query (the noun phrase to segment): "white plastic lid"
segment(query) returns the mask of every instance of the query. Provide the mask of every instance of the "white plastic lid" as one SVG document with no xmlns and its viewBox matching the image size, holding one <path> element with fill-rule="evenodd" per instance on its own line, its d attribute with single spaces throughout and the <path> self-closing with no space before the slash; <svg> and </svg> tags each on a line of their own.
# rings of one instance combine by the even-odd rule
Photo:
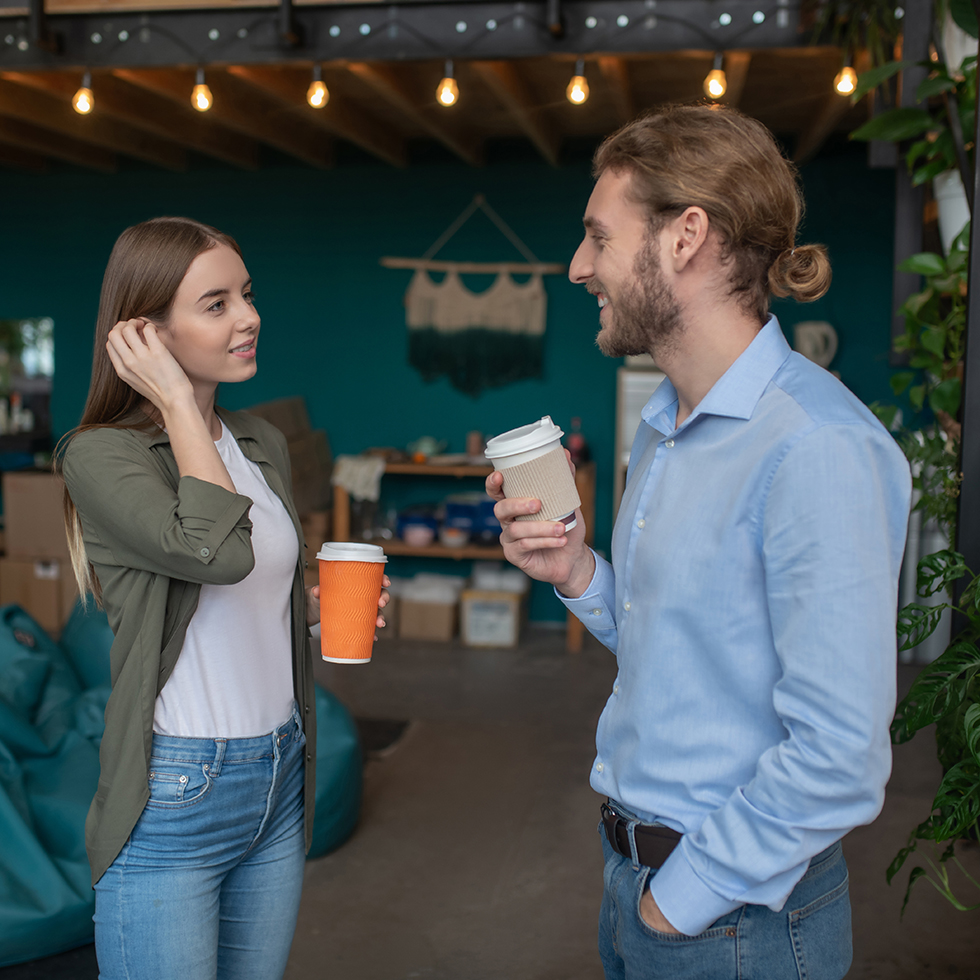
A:
<svg viewBox="0 0 980 980">
<path fill-rule="evenodd" d="M 492 460 L 534 450 L 560 439 L 564 433 L 547 414 L 537 422 L 510 430 L 489 440 L 486 447 L 485 456 Z"/>
<path fill-rule="evenodd" d="M 387 558 L 382 547 L 378 545 L 354 542 L 324 542 L 316 556 L 317 560 L 334 561 L 360 561 L 378 563 L 387 563 Z"/>
</svg>

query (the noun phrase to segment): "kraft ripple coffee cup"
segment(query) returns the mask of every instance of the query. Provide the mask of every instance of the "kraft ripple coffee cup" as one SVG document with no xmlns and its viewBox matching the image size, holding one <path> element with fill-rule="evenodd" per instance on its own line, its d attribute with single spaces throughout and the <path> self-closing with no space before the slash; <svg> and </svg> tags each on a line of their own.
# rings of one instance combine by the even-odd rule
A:
<svg viewBox="0 0 980 980">
<path fill-rule="evenodd" d="M 321 652 L 323 660 L 336 663 L 367 663 L 371 660 L 386 557 L 381 546 L 354 542 L 325 542 L 316 556 L 319 564 L 321 627 Z"/>
<path fill-rule="evenodd" d="M 517 516 L 518 521 L 554 521 L 563 523 L 568 531 L 576 526 L 575 510 L 582 504 L 561 441 L 564 432 L 552 422 L 551 416 L 545 416 L 537 422 L 511 430 L 489 440 L 485 452 L 495 469 L 503 474 L 502 490 L 506 498 L 518 497 L 535 498 L 542 502 L 539 513 Z"/>
</svg>

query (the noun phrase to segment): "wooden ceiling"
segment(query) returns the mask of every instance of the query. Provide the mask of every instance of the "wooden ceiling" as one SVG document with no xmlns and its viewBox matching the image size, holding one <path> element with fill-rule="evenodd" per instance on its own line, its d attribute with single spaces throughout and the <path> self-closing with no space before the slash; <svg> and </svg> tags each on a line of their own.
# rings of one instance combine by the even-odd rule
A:
<svg viewBox="0 0 980 980">
<path fill-rule="evenodd" d="M 57 162 L 110 173 L 130 158 L 171 171 L 185 170 L 199 154 L 235 168 L 255 170 L 274 157 L 265 147 L 310 167 L 329 168 L 348 145 L 393 167 L 406 167 L 432 143 L 471 166 L 480 166 L 495 141 L 523 140 L 551 165 L 560 165 L 564 149 L 598 140 L 643 109 L 666 101 L 692 101 L 703 97 L 702 84 L 712 66 L 713 50 L 688 50 L 592 53 L 584 61 L 591 95 L 585 105 L 571 105 L 564 96 L 577 59 L 566 52 L 510 59 L 456 58 L 459 101 L 448 109 L 436 103 L 435 90 L 445 68 L 442 58 L 403 60 L 327 59 L 319 63 L 330 94 L 327 106 L 316 110 L 305 102 L 314 62 L 270 55 L 267 62 L 209 61 L 205 78 L 213 94 L 213 107 L 203 114 L 190 106 L 196 68 L 186 64 L 126 66 L 109 64 L 91 68 L 95 110 L 80 116 L 70 102 L 81 83 L 83 69 L 52 64 L 21 68 L 0 57 L 0 167 L 42 172 Z M 729 90 L 720 101 L 735 105 L 773 129 L 798 161 L 811 157 L 830 135 L 849 132 L 867 118 L 867 107 L 835 94 L 831 84 L 842 62 L 838 48 L 799 46 L 725 50 L 724 63 Z M 0 47 L 12 44 L 11 19 L 0 16 Z"/>
</svg>

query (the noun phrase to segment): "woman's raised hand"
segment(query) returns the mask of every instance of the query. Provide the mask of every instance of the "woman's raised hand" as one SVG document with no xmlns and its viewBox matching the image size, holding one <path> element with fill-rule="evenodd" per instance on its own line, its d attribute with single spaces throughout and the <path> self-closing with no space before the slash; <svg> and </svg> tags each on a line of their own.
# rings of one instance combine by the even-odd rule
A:
<svg viewBox="0 0 980 980">
<path fill-rule="evenodd" d="M 145 318 L 133 318 L 116 324 L 108 334 L 107 353 L 118 376 L 165 414 L 168 407 L 181 398 L 193 398 L 193 390 L 185 372 L 158 336 L 156 327 Z"/>
</svg>

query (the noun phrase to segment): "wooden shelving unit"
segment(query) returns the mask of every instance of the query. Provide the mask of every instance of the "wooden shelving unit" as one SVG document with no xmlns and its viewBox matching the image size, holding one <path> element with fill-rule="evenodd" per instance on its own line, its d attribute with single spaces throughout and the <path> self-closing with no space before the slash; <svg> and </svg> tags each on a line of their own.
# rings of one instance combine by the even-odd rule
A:
<svg viewBox="0 0 980 980">
<path fill-rule="evenodd" d="M 498 545 L 469 545 L 453 548 L 436 543 L 423 547 L 414 547 L 396 539 L 383 542 L 386 555 L 451 559 L 504 560 L 503 548 Z M 493 471 L 491 466 L 469 465 L 440 465 L 409 463 L 388 463 L 384 475 L 414 476 L 432 478 L 485 478 Z M 590 462 L 579 467 L 576 473 L 576 483 L 582 503 L 582 511 L 587 531 L 587 541 L 591 544 L 593 533 L 595 490 L 595 463 Z M 333 540 L 338 541 L 350 540 L 350 500 L 347 492 L 343 487 L 333 486 Z M 578 619 L 569 613 L 566 624 L 566 647 L 571 653 L 580 651 L 584 628 Z"/>
</svg>

